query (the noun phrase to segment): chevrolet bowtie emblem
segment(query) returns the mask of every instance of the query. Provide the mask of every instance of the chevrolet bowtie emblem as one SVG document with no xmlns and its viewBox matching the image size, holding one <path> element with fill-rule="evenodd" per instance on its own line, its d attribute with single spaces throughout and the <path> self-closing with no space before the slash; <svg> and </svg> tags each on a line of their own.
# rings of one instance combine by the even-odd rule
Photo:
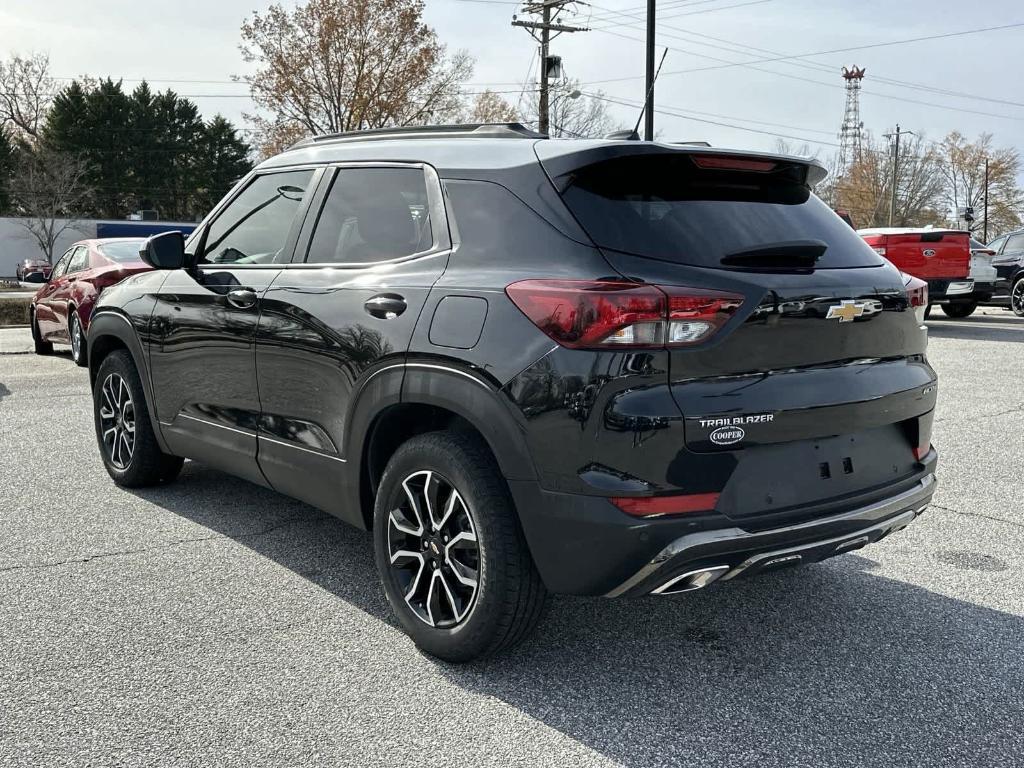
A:
<svg viewBox="0 0 1024 768">
<path fill-rule="evenodd" d="M 837 305 L 830 306 L 825 319 L 838 319 L 841 323 L 852 322 L 857 318 L 862 316 L 865 312 L 866 307 L 864 303 L 851 300 L 843 300 Z"/>
</svg>

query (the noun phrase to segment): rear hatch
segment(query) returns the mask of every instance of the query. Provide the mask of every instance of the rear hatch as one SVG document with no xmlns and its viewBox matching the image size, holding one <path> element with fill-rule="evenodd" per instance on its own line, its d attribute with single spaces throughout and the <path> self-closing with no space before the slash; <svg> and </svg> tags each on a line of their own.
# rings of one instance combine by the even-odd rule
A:
<svg viewBox="0 0 1024 768">
<path fill-rule="evenodd" d="M 736 518 L 780 512 L 888 488 L 920 471 L 918 459 L 927 449 L 935 397 L 934 374 L 924 358 L 926 335 L 911 309 L 901 275 L 809 190 L 825 173 L 819 166 L 794 158 L 675 149 L 656 145 L 610 145 L 572 154 L 545 153 L 546 142 L 538 145 L 538 155 L 567 205 L 619 275 L 685 295 L 685 286 L 735 296 L 713 335 L 692 344 L 670 345 L 668 385 L 684 418 L 686 449 L 694 453 L 727 453 L 736 457 L 734 472 L 719 498 L 718 510 Z"/>
<path fill-rule="evenodd" d="M 910 230 L 901 232 L 888 230 L 861 230 L 860 234 L 871 247 L 901 270 L 921 279 L 929 280 L 944 279 L 960 279 L 968 277 L 971 263 L 969 237 L 968 232 L 945 230 Z"/>
</svg>

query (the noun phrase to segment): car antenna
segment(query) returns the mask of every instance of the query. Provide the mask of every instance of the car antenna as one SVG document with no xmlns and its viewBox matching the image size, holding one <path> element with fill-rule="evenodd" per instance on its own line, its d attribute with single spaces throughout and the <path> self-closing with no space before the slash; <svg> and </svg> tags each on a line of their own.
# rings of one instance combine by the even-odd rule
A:
<svg viewBox="0 0 1024 768">
<path fill-rule="evenodd" d="M 639 128 L 649 101 L 668 51 L 669 49 L 665 48 L 651 84 L 645 96 L 643 104 L 634 128 L 633 132 L 639 139 Z"/>
</svg>

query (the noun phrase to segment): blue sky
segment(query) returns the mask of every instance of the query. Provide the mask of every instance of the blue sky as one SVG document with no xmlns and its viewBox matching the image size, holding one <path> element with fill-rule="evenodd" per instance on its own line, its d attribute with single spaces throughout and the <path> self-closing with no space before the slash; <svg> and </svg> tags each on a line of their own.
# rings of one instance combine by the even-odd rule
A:
<svg viewBox="0 0 1024 768">
<path fill-rule="evenodd" d="M 937 139 L 954 128 L 972 136 L 984 131 L 994 133 L 997 144 L 1024 149 L 1024 107 L 995 101 L 1024 102 L 1018 56 L 1024 45 L 1024 27 L 980 34 L 812 57 L 822 68 L 771 61 L 755 64 L 765 72 L 739 66 L 712 69 L 724 60 L 748 62 L 771 55 L 750 50 L 757 47 L 790 56 L 977 28 L 1024 22 L 1024 6 L 1009 0 L 988 0 L 967 4 L 950 0 L 861 0 L 857 3 L 793 0 L 689 0 L 661 0 L 664 44 L 670 47 L 664 71 L 703 70 L 663 75 L 657 92 L 658 105 L 690 117 L 658 116 L 658 129 L 666 140 L 707 140 L 716 145 L 772 149 L 778 132 L 831 153 L 845 102 L 839 68 L 853 63 L 867 68 L 861 114 L 867 128 L 881 135 L 896 124 Z M 54 75 L 69 77 L 81 74 L 149 79 L 158 87 L 171 87 L 194 98 L 206 115 L 219 111 L 238 122 L 249 106 L 244 86 L 223 81 L 246 70 L 237 49 L 239 24 L 247 14 L 265 4 L 254 0 L 147 2 L 120 0 L 5 0 L 0 11 L 0 53 L 48 51 Z M 641 101 L 643 78 L 643 0 L 603 0 L 590 6 L 580 5 L 575 21 L 595 30 L 557 38 L 551 51 L 562 56 L 567 74 L 619 101 Z M 498 1 L 427 0 L 425 17 L 451 49 L 466 49 L 477 61 L 470 88 L 520 89 L 537 49 L 526 31 L 509 26 L 516 5 Z M 878 81 L 884 78 L 980 97 L 974 99 Z M 612 110 L 622 124 L 633 123 L 635 109 L 615 105 Z M 765 133 L 733 129 L 711 122 L 745 126 Z"/>
</svg>

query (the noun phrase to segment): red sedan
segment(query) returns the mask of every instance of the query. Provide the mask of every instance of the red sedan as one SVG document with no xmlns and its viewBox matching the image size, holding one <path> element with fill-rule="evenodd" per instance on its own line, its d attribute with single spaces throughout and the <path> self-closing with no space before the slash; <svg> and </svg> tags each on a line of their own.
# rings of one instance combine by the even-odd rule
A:
<svg viewBox="0 0 1024 768">
<path fill-rule="evenodd" d="M 36 294 L 31 305 L 31 328 L 37 354 L 50 354 L 54 342 L 70 343 L 74 362 L 81 366 L 87 365 L 85 337 L 94 303 L 102 290 L 121 281 L 130 275 L 152 269 L 139 258 L 139 250 L 146 240 L 137 238 L 84 240 L 76 243 L 57 261 L 47 282 Z"/>
</svg>

